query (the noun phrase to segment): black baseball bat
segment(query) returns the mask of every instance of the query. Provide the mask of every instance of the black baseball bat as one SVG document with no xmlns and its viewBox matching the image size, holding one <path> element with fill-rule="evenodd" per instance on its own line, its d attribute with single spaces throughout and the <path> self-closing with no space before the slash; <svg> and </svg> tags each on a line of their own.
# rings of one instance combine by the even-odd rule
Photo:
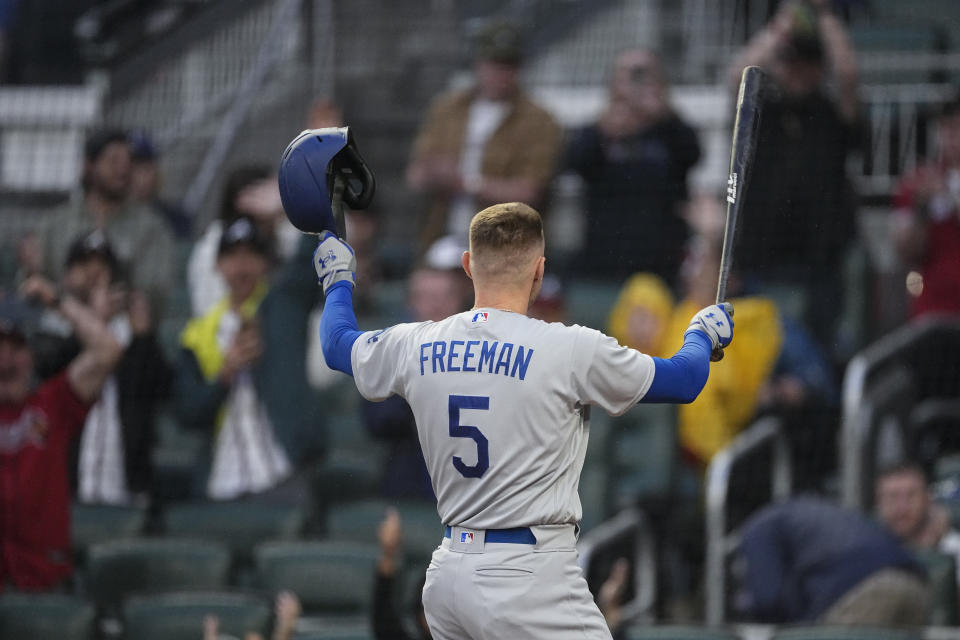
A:
<svg viewBox="0 0 960 640">
<path fill-rule="evenodd" d="M 727 184 L 725 229 L 720 264 L 716 300 L 717 305 L 725 301 L 728 278 L 731 267 L 741 211 L 749 180 L 757 143 L 757 137 L 762 111 L 762 90 L 765 80 L 765 73 L 757 66 L 748 66 L 743 71 L 739 88 L 732 138 L 730 165 Z"/>
<path fill-rule="evenodd" d="M 726 289 L 733 258 L 743 201 L 747 190 L 757 143 L 757 136 L 762 113 L 763 88 L 765 81 L 765 74 L 758 66 L 748 66 L 743 71 L 739 88 L 732 136 L 731 155 L 727 185 L 726 205 L 726 216 L 716 298 L 716 304 L 726 301 Z M 723 351 L 717 348 L 711 356 L 715 362 L 723 357 Z"/>
</svg>

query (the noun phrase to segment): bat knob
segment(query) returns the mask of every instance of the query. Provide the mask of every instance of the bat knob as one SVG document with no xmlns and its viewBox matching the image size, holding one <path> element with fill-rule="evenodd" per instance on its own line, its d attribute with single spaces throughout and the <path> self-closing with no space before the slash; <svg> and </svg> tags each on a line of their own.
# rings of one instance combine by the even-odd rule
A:
<svg viewBox="0 0 960 640">
<path fill-rule="evenodd" d="M 723 359 L 724 355 L 724 350 L 718 346 L 717 348 L 713 349 L 711 353 L 710 360 L 712 362 L 718 362 Z"/>
</svg>

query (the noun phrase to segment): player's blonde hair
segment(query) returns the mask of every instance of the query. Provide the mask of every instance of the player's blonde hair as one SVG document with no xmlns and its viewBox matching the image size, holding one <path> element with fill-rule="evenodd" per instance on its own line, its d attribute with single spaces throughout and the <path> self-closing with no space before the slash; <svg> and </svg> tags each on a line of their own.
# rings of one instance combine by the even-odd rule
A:
<svg viewBox="0 0 960 640">
<path fill-rule="evenodd" d="M 470 224 L 469 237 L 472 268 L 478 274 L 490 276 L 497 274 L 509 277 L 515 271 L 524 270 L 527 260 L 542 255 L 544 243 L 543 226 L 540 214 L 530 206 L 519 202 L 511 202 L 492 205 L 476 214 Z"/>
</svg>

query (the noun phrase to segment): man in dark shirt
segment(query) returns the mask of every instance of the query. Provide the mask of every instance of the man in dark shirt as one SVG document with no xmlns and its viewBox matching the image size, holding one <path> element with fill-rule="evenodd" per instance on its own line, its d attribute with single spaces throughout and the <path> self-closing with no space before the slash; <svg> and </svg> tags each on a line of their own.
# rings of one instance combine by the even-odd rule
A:
<svg viewBox="0 0 960 640">
<path fill-rule="evenodd" d="M 577 265 L 587 276 L 620 280 L 638 271 L 651 271 L 673 284 L 682 258 L 688 231 L 681 209 L 687 198 L 687 174 L 700 157 L 700 149 L 696 134 L 670 107 L 663 72 L 656 56 L 646 50 L 630 50 L 619 55 L 614 65 L 608 106 L 597 122 L 574 132 L 567 150 L 565 168 L 580 175 L 585 182 L 587 234 L 584 245 L 590 253 Z"/>
<path fill-rule="evenodd" d="M 847 248 L 855 232 L 855 195 L 845 169 L 848 153 L 857 144 L 857 70 L 853 48 L 840 20 L 823 0 L 805 3 L 784 2 L 775 17 L 748 45 L 731 67 L 731 88 L 739 85 L 742 68 L 754 64 L 768 71 L 778 88 L 765 98 L 752 174 L 744 198 L 736 261 L 750 288 L 775 295 L 777 288 L 787 287 L 803 296 L 803 315 L 799 318 L 825 348 L 834 345 L 836 321 L 843 306 L 841 271 Z M 827 91 L 828 70 L 832 72 L 834 90 Z"/>
<path fill-rule="evenodd" d="M 857 624 L 875 626 L 921 625 L 925 620 L 928 595 L 923 579 L 923 570 L 893 536 L 879 524 L 863 515 L 816 498 L 799 498 L 764 508 L 747 522 L 739 549 L 743 561 L 743 588 L 740 606 L 752 619 L 768 623 L 815 621 L 831 624 Z"/>
</svg>

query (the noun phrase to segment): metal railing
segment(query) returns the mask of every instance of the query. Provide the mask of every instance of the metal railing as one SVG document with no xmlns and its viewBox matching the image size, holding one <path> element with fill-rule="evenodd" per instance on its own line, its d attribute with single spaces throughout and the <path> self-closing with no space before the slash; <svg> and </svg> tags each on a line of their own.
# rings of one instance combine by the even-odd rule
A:
<svg viewBox="0 0 960 640">
<path fill-rule="evenodd" d="M 725 82 L 723 75 L 728 65 L 754 34 L 760 32 L 767 23 L 770 3 L 738 0 L 681 0 L 678 24 L 665 23 L 664 28 L 675 28 L 683 57 L 678 77 L 685 83 Z M 927 50 L 911 50 L 908 43 L 890 43 L 891 50 L 860 47 L 857 52 L 857 61 L 862 77 L 877 79 L 890 76 L 924 74 L 921 81 L 952 73 L 960 67 L 960 52 L 937 50 L 932 41 Z M 915 10 L 917 18 L 933 21 L 934 17 L 927 14 L 918 4 Z M 873 27 L 875 23 L 854 20 L 850 28 L 852 33 L 859 26 Z M 935 37 L 934 28 L 921 23 L 912 26 L 930 30 L 931 38 Z M 883 23 L 895 28 L 895 16 L 887 16 Z"/>
<path fill-rule="evenodd" d="M 269 33 L 276 14 L 276 2 L 263 0 L 245 0 L 238 3 L 220 3 L 209 13 L 198 19 L 205 28 L 199 31 L 187 27 L 183 36 L 176 34 L 153 49 L 144 52 L 111 73 L 111 90 L 106 118 L 111 123 L 130 128 L 142 128 L 150 131 L 160 145 L 169 146 L 182 137 L 195 133 L 196 129 L 228 106 L 252 68 L 256 66 L 263 43 Z"/>
<path fill-rule="evenodd" d="M 726 615 L 727 558 L 735 551 L 740 539 L 740 529 L 728 531 L 727 511 L 731 476 L 737 463 L 760 450 L 769 447 L 772 451 L 772 464 L 770 482 L 772 496 L 775 501 L 789 497 L 792 487 L 792 469 L 789 446 L 780 419 L 773 417 L 766 417 L 759 420 L 742 433 L 729 445 L 714 456 L 709 465 L 706 478 L 706 589 L 705 618 L 708 625 L 714 626 L 724 622 Z"/>
<path fill-rule="evenodd" d="M 536 87 L 588 87 L 605 85 L 608 79 L 611 65 L 616 55 L 623 50 L 636 47 L 660 48 L 664 23 L 659 4 L 655 2 L 612 2 L 608 0 L 572 3 L 564 13 L 557 12 L 556 1 L 547 4 L 548 11 L 557 15 L 546 24 L 547 29 L 541 32 L 539 22 L 532 32 L 529 50 L 530 58 L 524 69 L 526 85 Z"/>
<path fill-rule="evenodd" d="M 100 121 L 103 96 L 102 88 L 95 83 L 84 86 L 0 87 L 0 190 L 19 192 L 67 192 L 76 183 L 82 164 L 82 152 L 86 131 Z"/>
<path fill-rule="evenodd" d="M 913 380 L 908 371 L 904 373 L 902 359 L 922 341 L 927 340 L 938 334 L 960 334 L 960 320 L 948 317 L 931 317 L 904 327 L 882 338 L 852 358 L 847 367 L 843 382 L 841 440 L 840 454 L 841 496 L 844 505 L 856 509 L 865 509 L 870 503 L 873 476 L 869 463 L 876 441 L 877 432 L 883 424 L 883 414 L 896 408 L 889 406 L 895 394 L 907 394 L 906 384 Z M 909 418 L 901 419 L 903 429 L 909 424 Z M 909 411 L 911 406 L 900 408 Z"/>
<path fill-rule="evenodd" d="M 935 146 L 933 128 L 925 126 L 935 106 L 949 98 L 955 90 L 953 86 L 945 84 L 886 84 L 861 86 L 860 93 L 866 134 L 869 142 L 869 148 L 853 169 L 861 195 L 888 195 L 893 191 L 901 177 L 915 168 L 922 157 L 931 155 Z"/>
<path fill-rule="evenodd" d="M 279 105 L 299 121 L 306 109 L 301 97 L 316 89 L 312 82 L 332 82 L 329 37 L 334 32 L 328 16 L 321 22 L 333 0 L 242 0 L 214 5 L 164 41 L 140 53 L 137 58 L 115 70 L 110 77 L 111 91 L 105 107 L 104 120 L 120 127 L 148 132 L 162 152 L 165 190 L 183 202 L 188 211 L 203 215 L 203 206 L 244 124 Z M 323 66 L 316 64 L 322 56 Z"/>
<path fill-rule="evenodd" d="M 750 11 L 751 3 L 734 0 L 683 0 L 682 5 L 683 22 L 679 34 L 684 58 L 680 73 L 684 82 L 705 82 L 714 81 L 725 82 L 724 73 L 728 64 L 751 35 L 763 28 L 766 16 L 764 11 Z"/>
<path fill-rule="evenodd" d="M 841 463 L 842 498 L 845 505 L 861 510 L 869 510 L 872 505 L 873 481 L 877 468 L 906 457 L 909 438 L 908 429 L 909 408 L 916 402 L 917 396 L 916 384 L 909 370 L 902 366 L 895 366 L 876 376 L 869 389 L 864 395 L 855 414 L 842 430 Z"/>
<path fill-rule="evenodd" d="M 934 107 L 949 97 L 954 88 L 946 84 L 890 85 L 864 85 L 860 91 L 863 125 L 869 144 L 864 153 L 850 156 L 849 174 L 861 196 L 885 197 L 890 195 L 903 175 L 913 169 L 925 156 L 929 157 L 934 149 L 933 130 L 926 125 Z M 730 117 L 730 92 L 725 85 L 686 85 L 674 87 L 671 92 L 672 101 L 681 116 L 698 130 L 704 154 L 692 173 L 691 181 L 699 190 L 710 191 L 719 190 L 726 179 L 726 169 L 729 163 Z M 607 89 L 602 86 L 537 86 L 533 93 L 568 127 L 582 126 L 594 120 L 607 102 Z"/>
<path fill-rule="evenodd" d="M 636 622 L 647 621 L 651 619 L 657 591 L 657 570 L 654 538 L 644 515 L 639 509 L 631 508 L 622 511 L 612 518 L 595 527 L 578 541 L 579 563 L 585 575 L 595 555 L 614 545 L 621 543 L 628 535 L 633 541 L 634 560 L 633 565 L 634 599 L 622 606 L 622 614 L 625 622 Z"/>
<path fill-rule="evenodd" d="M 201 207 L 220 168 L 229 152 L 232 143 L 271 71 L 279 64 L 283 51 L 284 43 L 289 33 L 296 30 L 297 14 L 303 0 L 279 0 L 269 32 L 265 35 L 253 65 L 236 90 L 230 108 L 221 120 L 211 145 L 207 151 L 196 175 L 185 194 L 183 204 L 187 211 L 197 211 Z"/>
</svg>

